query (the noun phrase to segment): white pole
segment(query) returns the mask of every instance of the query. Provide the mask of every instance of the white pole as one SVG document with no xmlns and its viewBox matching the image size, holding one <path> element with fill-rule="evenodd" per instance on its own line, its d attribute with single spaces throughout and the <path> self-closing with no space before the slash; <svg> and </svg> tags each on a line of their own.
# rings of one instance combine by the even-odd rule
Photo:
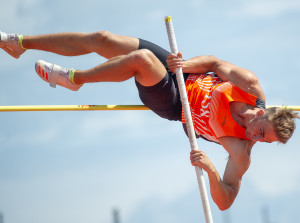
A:
<svg viewBox="0 0 300 223">
<path fill-rule="evenodd" d="M 193 150 L 197 150 L 198 148 L 197 142 L 194 129 L 189 103 L 186 91 L 185 84 L 182 71 L 182 67 L 176 70 L 176 77 L 178 84 L 179 90 L 185 118 L 186 122 L 187 130 L 191 148 Z M 198 166 L 195 166 L 196 173 L 200 192 L 206 223 L 213 223 L 209 202 L 202 169 Z M 170 44 L 171 52 L 176 55 L 178 54 L 178 50 L 172 21 L 170 15 L 165 18 L 166 27 Z"/>
</svg>

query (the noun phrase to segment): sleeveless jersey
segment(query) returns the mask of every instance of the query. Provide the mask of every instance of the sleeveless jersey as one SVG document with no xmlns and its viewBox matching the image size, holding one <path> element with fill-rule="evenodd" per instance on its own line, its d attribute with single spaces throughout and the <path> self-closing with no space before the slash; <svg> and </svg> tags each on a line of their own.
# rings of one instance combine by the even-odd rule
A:
<svg viewBox="0 0 300 223">
<path fill-rule="evenodd" d="M 264 101 L 251 94 L 244 92 L 230 81 L 224 82 L 212 72 L 208 74 L 193 74 L 189 75 L 186 84 L 186 88 L 191 110 L 192 118 L 196 134 L 210 141 L 219 143 L 218 138 L 225 136 L 232 136 L 247 140 L 245 133 L 245 129 L 234 120 L 231 114 L 230 107 L 229 108 L 230 102 L 236 101 L 248 104 L 265 109 Z M 185 123 L 185 119 L 182 111 L 182 122 Z"/>
</svg>

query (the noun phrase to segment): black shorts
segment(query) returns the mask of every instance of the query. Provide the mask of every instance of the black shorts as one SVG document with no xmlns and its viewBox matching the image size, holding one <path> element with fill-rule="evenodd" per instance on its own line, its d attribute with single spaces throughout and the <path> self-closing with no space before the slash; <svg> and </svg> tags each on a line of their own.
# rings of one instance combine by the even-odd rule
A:
<svg viewBox="0 0 300 223">
<path fill-rule="evenodd" d="M 166 68 L 166 74 L 164 78 L 157 84 L 153 86 L 147 87 L 143 86 L 136 81 L 136 85 L 139 92 L 139 96 L 141 100 L 144 104 L 146 106 L 158 115 L 163 118 L 176 121 L 181 121 L 182 105 L 180 99 L 179 91 L 176 79 L 176 75 L 167 69 L 166 59 L 170 52 L 152 43 L 142 39 L 139 39 L 139 49 L 147 49 L 151 51 L 161 62 Z"/>
</svg>

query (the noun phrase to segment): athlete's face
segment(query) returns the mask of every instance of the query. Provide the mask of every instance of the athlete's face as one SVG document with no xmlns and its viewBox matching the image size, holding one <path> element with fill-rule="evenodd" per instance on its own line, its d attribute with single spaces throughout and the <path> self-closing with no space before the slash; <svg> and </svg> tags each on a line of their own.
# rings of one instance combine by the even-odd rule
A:
<svg viewBox="0 0 300 223">
<path fill-rule="evenodd" d="M 246 130 L 245 134 L 248 139 L 252 141 L 266 142 L 270 143 L 273 142 L 278 141 L 278 139 L 276 135 L 273 127 L 271 123 L 263 116 L 264 112 L 260 113 L 258 113 L 256 117 L 250 121 Z"/>
</svg>

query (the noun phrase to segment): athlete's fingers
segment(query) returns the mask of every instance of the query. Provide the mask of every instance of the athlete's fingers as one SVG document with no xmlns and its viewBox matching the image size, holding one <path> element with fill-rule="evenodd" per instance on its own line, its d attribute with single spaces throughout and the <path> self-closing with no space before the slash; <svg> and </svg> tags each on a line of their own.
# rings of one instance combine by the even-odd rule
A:
<svg viewBox="0 0 300 223">
<path fill-rule="evenodd" d="M 177 62 L 174 61 L 173 63 L 169 65 L 169 68 L 177 68 L 182 67 L 183 63 L 182 61 L 175 61 Z"/>
<path fill-rule="evenodd" d="M 178 52 L 177 57 L 182 59 L 182 52 Z"/>
<path fill-rule="evenodd" d="M 171 53 L 171 54 L 168 55 L 167 59 L 170 59 L 177 58 L 177 55 Z"/>
<path fill-rule="evenodd" d="M 191 157 L 192 156 L 196 154 L 205 154 L 204 151 L 198 150 L 192 150 L 190 153 Z"/>
<path fill-rule="evenodd" d="M 167 57 L 167 61 L 170 61 L 178 59 L 178 60 L 182 60 L 182 53 L 180 52 L 179 51 L 177 55 L 173 54 L 169 54 Z"/>
<path fill-rule="evenodd" d="M 206 155 L 203 151 L 197 150 L 192 150 L 190 154 L 191 154 L 190 157 L 191 162 L 195 163 L 196 162 L 201 162 L 204 157 L 205 159 Z"/>
</svg>

